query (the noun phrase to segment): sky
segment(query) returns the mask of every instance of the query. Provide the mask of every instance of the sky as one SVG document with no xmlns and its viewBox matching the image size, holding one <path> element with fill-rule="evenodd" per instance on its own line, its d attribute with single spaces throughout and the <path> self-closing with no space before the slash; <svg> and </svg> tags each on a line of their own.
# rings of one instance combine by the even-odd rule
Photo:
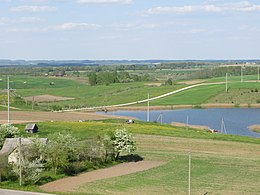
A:
<svg viewBox="0 0 260 195">
<path fill-rule="evenodd" d="M 213 59 L 259 59 L 260 49 L 260 0 L 241 1 L 227 0 L 112 0 L 0 0 L 0 59 L 11 59 L 40 60 L 46 59 L 63 60 L 75 60 L 90 59 L 94 60 L 111 59 L 139 60 L 146 59 L 198 60 Z"/>
</svg>

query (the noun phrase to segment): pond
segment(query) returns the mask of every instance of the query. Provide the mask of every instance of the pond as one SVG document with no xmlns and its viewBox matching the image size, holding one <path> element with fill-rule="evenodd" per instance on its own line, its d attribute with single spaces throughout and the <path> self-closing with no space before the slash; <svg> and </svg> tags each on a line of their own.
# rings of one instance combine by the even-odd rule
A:
<svg viewBox="0 0 260 195">
<path fill-rule="evenodd" d="M 162 110 L 150 111 L 150 122 L 161 122 L 171 124 L 169 123 L 175 122 L 186 123 L 188 117 L 188 123 L 192 125 L 200 125 L 207 126 L 212 129 L 223 130 L 222 132 L 224 132 L 223 123 L 227 132 L 224 133 L 254 137 L 260 138 L 260 133 L 252 132 L 248 127 L 256 124 L 260 124 L 260 109 L 254 108 L 213 108 L 211 109 L 188 109 L 166 110 Z M 105 113 L 109 115 L 114 115 L 127 116 L 134 117 L 140 120 L 147 121 L 147 111 L 135 111 L 119 110 L 117 111 L 109 112 Z"/>
</svg>

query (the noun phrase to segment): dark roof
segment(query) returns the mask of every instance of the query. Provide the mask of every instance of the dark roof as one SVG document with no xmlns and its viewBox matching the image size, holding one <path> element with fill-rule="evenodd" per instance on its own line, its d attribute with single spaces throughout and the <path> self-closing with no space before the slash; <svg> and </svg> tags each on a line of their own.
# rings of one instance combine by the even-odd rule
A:
<svg viewBox="0 0 260 195">
<path fill-rule="evenodd" d="M 19 138 L 6 138 L 6 139 L 2 148 L 0 151 L 0 156 L 7 155 L 7 156 L 11 154 L 19 145 Z M 31 143 L 33 139 L 27 138 L 21 138 L 21 145 L 27 145 Z M 47 138 L 38 138 L 41 143 L 47 144 L 48 140 Z"/>
</svg>

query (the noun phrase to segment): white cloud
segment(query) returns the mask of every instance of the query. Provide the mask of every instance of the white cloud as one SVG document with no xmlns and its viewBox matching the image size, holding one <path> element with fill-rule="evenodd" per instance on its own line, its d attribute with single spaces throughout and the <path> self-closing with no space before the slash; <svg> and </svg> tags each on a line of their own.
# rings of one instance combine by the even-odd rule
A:
<svg viewBox="0 0 260 195">
<path fill-rule="evenodd" d="M 176 14 L 180 14 L 198 12 L 245 12 L 249 12 L 260 11 L 260 3 L 259 5 L 250 3 L 251 2 L 245 1 L 240 1 L 242 2 L 233 3 L 229 3 L 214 5 L 215 4 L 197 5 L 190 5 L 175 7 L 177 6 L 161 7 L 157 7 L 146 10 L 146 14 L 150 15 L 153 14 L 165 14 L 169 13 Z"/>
<path fill-rule="evenodd" d="M 37 17 L 22 17 L 21 19 L 20 17 L 20 22 L 27 23 L 33 23 L 41 21 L 41 19 Z"/>
<path fill-rule="evenodd" d="M 9 24 L 15 23 L 15 20 L 10 18 L 4 17 L 0 17 L 0 26 L 11 25 Z"/>
<path fill-rule="evenodd" d="M 132 0 L 78 0 L 78 3 L 93 4 L 130 4 L 134 1 Z"/>
<path fill-rule="evenodd" d="M 27 6 L 26 5 L 22 6 L 12 7 L 10 10 L 13 12 L 53 12 L 57 10 L 57 8 L 56 7 L 48 6 Z"/>
<path fill-rule="evenodd" d="M 23 33 L 38 32 L 42 32 L 46 31 L 44 29 L 36 28 L 19 28 L 13 27 L 15 28 L 11 28 L 5 29 L 6 32 L 19 33 Z"/>
<path fill-rule="evenodd" d="M 89 30 L 96 29 L 102 26 L 96 24 L 82 23 L 77 23 L 67 22 L 69 23 L 64 23 L 60 25 L 59 25 L 51 28 L 58 30 Z"/>
<path fill-rule="evenodd" d="M 37 17 L 28 17 L 14 18 L 0 17 L 0 26 L 13 25 L 13 24 L 26 23 L 35 23 L 40 21 L 41 19 Z"/>
</svg>

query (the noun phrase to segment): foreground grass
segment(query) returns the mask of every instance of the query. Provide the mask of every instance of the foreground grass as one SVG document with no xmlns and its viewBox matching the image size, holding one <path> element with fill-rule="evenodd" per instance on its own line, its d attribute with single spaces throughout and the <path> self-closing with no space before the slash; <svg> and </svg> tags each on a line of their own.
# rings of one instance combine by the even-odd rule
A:
<svg viewBox="0 0 260 195">
<path fill-rule="evenodd" d="M 84 140 L 90 138 L 103 135 L 110 131 L 113 131 L 120 128 L 125 128 L 134 134 L 158 135 L 179 137 L 194 138 L 232 141 L 243 142 L 260 144 L 260 139 L 242 136 L 231 135 L 221 134 L 214 134 L 207 132 L 204 130 L 191 129 L 187 130 L 182 127 L 174 127 L 170 125 L 166 124 L 153 123 L 149 123 L 141 121 L 137 121 L 133 124 L 127 124 L 121 119 L 109 119 L 107 120 L 99 121 L 77 122 L 43 122 L 37 123 L 39 129 L 38 136 L 43 137 L 48 137 L 55 132 L 68 132 L 75 136 L 80 140 Z M 24 126 L 25 125 L 21 124 L 16 126 L 23 132 L 23 136 L 32 136 L 24 133 Z"/>
<path fill-rule="evenodd" d="M 69 194 L 187 194 L 188 178 L 188 152 L 192 151 L 192 194 L 202 194 L 206 192 L 210 194 L 260 194 L 259 187 L 258 189 L 260 169 L 260 139 L 230 135 L 212 134 L 204 131 L 200 131 L 192 129 L 186 130 L 180 127 L 173 127 L 170 125 L 162 125 L 155 123 L 149 123 L 138 121 L 134 124 L 124 124 L 122 120 L 106 120 L 102 121 L 76 122 L 48 122 L 38 123 L 40 137 L 47 137 L 56 132 L 65 131 L 69 132 L 80 140 L 84 140 L 93 137 L 104 134 L 109 131 L 124 127 L 133 133 L 136 139 L 138 150 L 135 152 L 146 160 L 164 161 L 166 164 L 160 167 L 141 172 L 110 179 L 102 180 L 83 185 L 78 188 L 76 193 L 66 193 Z M 17 182 L 10 182 L 8 183 L 2 183 L 0 187 L 33 191 L 40 191 L 37 186 L 25 186 L 20 188 Z M 23 131 L 24 125 L 16 125 Z M 28 134 L 23 134 L 23 136 L 28 136 Z"/>
<path fill-rule="evenodd" d="M 192 194 L 203 194 L 207 192 L 210 194 L 260 194 L 260 189 L 258 188 L 259 180 L 259 175 L 260 171 L 259 166 L 260 159 L 259 154 L 259 145 L 242 143 L 204 140 L 189 138 L 179 138 L 160 136 L 136 135 L 138 145 L 138 149 L 137 153 L 143 156 L 147 160 L 164 161 L 168 163 L 160 167 L 134 174 L 127 175 L 115 178 L 102 180 L 80 186 L 75 194 L 181 194 L 187 194 L 188 188 L 188 153 L 191 152 L 192 156 L 192 178 L 191 182 L 192 190 Z"/>
</svg>

